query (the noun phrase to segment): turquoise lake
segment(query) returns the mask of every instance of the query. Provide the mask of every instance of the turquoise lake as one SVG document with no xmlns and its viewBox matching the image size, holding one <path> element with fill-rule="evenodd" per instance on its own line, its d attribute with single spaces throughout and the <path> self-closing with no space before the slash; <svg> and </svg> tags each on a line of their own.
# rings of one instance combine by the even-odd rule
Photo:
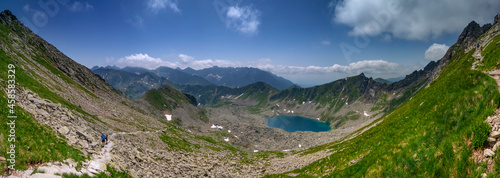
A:
<svg viewBox="0 0 500 178">
<path fill-rule="evenodd" d="M 313 119 L 308 118 L 299 116 L 291 116 L 279 115 L 272 118 L 271 119 L 267 118 L 267 125 L 273 128 L 279 128 L 283 129 L 288 132 L 303 131 L 324 132 L 331 130 L 330 124 Z"/>
</svg>

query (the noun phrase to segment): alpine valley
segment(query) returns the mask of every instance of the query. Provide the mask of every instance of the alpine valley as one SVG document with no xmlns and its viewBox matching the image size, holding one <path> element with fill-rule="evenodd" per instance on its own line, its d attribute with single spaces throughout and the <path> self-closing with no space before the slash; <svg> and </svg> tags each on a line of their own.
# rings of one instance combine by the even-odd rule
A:
<svg viewBox="0 0 500 178">
<path fill-rule="evenodd" d="M 500 142 L 496 142 L 500 134 L 500 13 L 496 16 L 493 24 L 480 25 L 473 21 L 466 26 L 457 40 L 440 60 L 428 63 L 423 69 L 412 72 L 400 80 L 372 79 L 363 73 L 312 87 L 304 88 L 272 73 L 255 68 L 212 67 L 198 70 L 161 67 L 154 69 L 108 66 L 89 69 L 73 60 L 25 26 L 8 9 L 0 13 L 0 122 L 10 123 L 15 113 L 15 137 L 9 136 L 11 128 L 9 124 L 0 124 L 0 175 L 19 177 L 76 177 L 80 176 L 115 177 L 369 177 L 494 177 L 500 176 Z M 267 126 L 267 119 L 278 115 L 301 116 L 318 120 L 330 124 L 331 130 L 323 132 L 298 131 L 291 132 Z M 15 138 L 15 163 L 10 162 L 12 146 L 11 138 Z M 107 134 L 110 142 L 101 147 L 101 134 Z M 13 70 L 15 74 L 15 86 L 9 80 Z M 15 97 L 15 105 L 10 101 Z"/>
</svg>

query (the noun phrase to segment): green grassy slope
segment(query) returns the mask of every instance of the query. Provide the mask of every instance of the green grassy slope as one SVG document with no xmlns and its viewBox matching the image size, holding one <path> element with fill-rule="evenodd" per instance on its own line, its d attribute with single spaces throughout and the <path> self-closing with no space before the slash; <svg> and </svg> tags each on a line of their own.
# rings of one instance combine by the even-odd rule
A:
<svg viewBox="0 0 500 178">
<path fill-rule="evenodd" d="M 481 51 L 481 55 L 484 56 L 483 60 L 481 61 L 477 67 L 478 69 L 487 71 L 492 69 L 497 68 L 500 66 L 500 50 L 497 49 L 500 48 L 500 36 L 495 36 L 497 37 L 494 37 L 492 42 L 487 46 L 482 49 L 484 51 Z"/>
<path fill-rule="evenodd" d="M 15 105 L 15 115 L 17 116 L 15 128 L 15 142 L 9 142 L 8 137 L 9 125 L 5 124 L 0 124 L 0 130 L 3 130 L 0 134 L 0 156 L 6 157 L 10 156 L 6 154 L 11 144 L 15 144 L 16 158 L 15 169 L 26 169 L 27 165 L 47 162 L 52 161 L 61 161 L 68 158 L 72 158 L 77 161 L 81 161 L 85 159 L 82 152 L 68 145 L 63 136 L 59 135 L 50 128 L 39 123 L 28 113 Z M 16 65 L 16 77 L 17 87 L 23 86 L 37 92 L 46 98 L 50 98 L 56 101 L 64 101 L 35 80 L 27 74 Z M 0 90 L 0 123 L 8 123 L 10 119 L 7 118 L 8 114 L 8 99 L 6 95 L 6 91 Z M 0 51 L 0 76 L 4 76 L 3 80 L 7 80 L 7 76 L 8 64 L 15 64 L 7 57 L 3 51 Z M 0 163 L 0 176 L 6 172 L 5 163 Z M 6 82 L 0 82 L 0 88 L 7 88 Z M 60 102 L 67 106 L 71 106 L 68 103 Z"/>
<path fill-rule="evenodd" d="M 437 79 L 427 88 L 414 95 L 412 99 L 382 118 L 381 123 L 351 140 L 340 141 L 308 149 L 301 154 L 306 154 L 329 148 L 338 152 L 315 162 L 303 168 L 291 172 L 306 176 L 321 176 L 325 175 L 337 177 L 360 177 L 364 176 L 373 177 L 383 176 L 390 177 L 405 177 L 409 176 L 430 177 L 465 177 L 469 176 L 478 177 L 484 170 L 484 165 L 478 165 L 472 161 L 473 143 L 483 138 L 486 133 L 472 132 L 484 124 L 484 119 L 493 113 L 498 106 L 500 99 L 500 95 L 497 89 L 496 82 L 489 76 L 480 72 L 470 70 L 471 65 L 474 60 L 471 56 L 474 50 L 466 54 L 460 53 L 453 57 Z M 360 159 L 357 163 L 350 165 L 349 161 Z"/>
<path fill-rule="evenodd" d="M 41 82 L 47 80 L 32 71 L 27 70 L 26 64 L 20 59 L 23 59 L 31 63 L 39 63 L 50 71 L 56 73 L 62 80 L 95 97 L 97 97 L 49 64 L 47 62 L 49 57 L 43 51 L 41 48 L 39 53 L 33 54 L 34 61 L 27 60 L 26 56 L 17 52 L 13 55 L 7 55 L 4 50 L 0 50 L 0 117 L 0 121 L 5 124 L 0 124 L 0 157 L 8 157 L 7 150 L 12 143 L 16 144 L 16 169 L 26 169 L 28 165 L 36 164 L 54 161 L 61 161 L 68 158 L 72 158 L 77 161 L 81 161 L 85 159 L 82 152 L 68 145 L 63 136 L 55 132 L 49 127 L 39 123 L 27 112 L 17 106 L 15 112 L 17 117 L 16 122 L 16 142 L 10 142 L 8 140 L 8 132 L 10 129 L 6 123 L 10 120 L 7 118 L 8 110 L 8 102 L 6 90 L 7 86 L 7 73 L 9 64 L 15 65 L 15 79 L 17 88 L 24 87 L 36 93 L 42 98 L 48 99 L 63 106 L 95 119 L 96 117 L 86 112 L 79 107 L 72 104 L 52 91 L 46 86 L 41 84 Z M 4 44 L 10 50 L 15 51 L 14 45 L 25 46 L 22 42 L 8 38 L 9 33 L 14 33 L 10 28 L 0 24 L 0 43 Z M 0 163 L 0 175 L 4 174 L 6 170 L 5 163 Z M 15 26 L 17 33 L 21 31 L 19 26 Z"/>
<path fill-rule="evenodd" d="M 187 95 L 166 85 L 158 89 L 152 89 L 145 93 L 142 97 L 142 99 L 146 100 L 148 102 L 157 109 L 159 110 L 163 110 L 167 109 L 171 111 L 171 110 L 175 109 L 181 105 L 178 104 L 185 103 L 189 103 L 193 105 L 197 104 L 196 100 L 193 96 L 189 95 Z"/>
</svg>

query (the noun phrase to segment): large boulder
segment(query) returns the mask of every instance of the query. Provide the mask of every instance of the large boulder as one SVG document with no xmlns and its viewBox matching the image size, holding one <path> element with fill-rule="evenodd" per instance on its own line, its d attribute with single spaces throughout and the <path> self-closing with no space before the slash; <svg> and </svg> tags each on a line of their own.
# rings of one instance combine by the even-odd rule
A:
<svg viewBox="0 0 500 178">
<path fill-rule="evenodd" d="M 58 130 L 60 134 L 61 133 L 63 135 L 67 135 L 68 134 L 70 130 L 65 126 L 62 127 Z"/>
<path fill-rule="evenodd" d="M 490 133 L 490 137 L 495 138 L 499 138 L 500 136 L 500 132 L 496 131 L 494 131 Z"/>
<path fill-rule="evenodd" d="M 484 157 L 492 157 L 496 154 L 490 149 L 486 149 L 484 152 Z"/>
</svg>

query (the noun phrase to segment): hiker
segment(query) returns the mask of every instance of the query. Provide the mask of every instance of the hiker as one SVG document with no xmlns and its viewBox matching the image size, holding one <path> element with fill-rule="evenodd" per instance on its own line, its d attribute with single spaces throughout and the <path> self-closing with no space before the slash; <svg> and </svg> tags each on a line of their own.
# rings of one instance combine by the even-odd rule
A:
<svg viewBox="0 0 500 178">
<path fill-rule="evenodd" d="M 106 144 L 108 144 L 108 135 L 106 135 L 105 138 Z"/>
<path fill-rule="evenodd" d="M 106 135 L 102 134 L 101 139 L 102 137 L 102 146 L 104 147 L 106 140 Z"/>
<path fill-rule="evenodd" d="M 477 48 L 479 48 L 479 43 L 477 43 Z"/>
</svg>

